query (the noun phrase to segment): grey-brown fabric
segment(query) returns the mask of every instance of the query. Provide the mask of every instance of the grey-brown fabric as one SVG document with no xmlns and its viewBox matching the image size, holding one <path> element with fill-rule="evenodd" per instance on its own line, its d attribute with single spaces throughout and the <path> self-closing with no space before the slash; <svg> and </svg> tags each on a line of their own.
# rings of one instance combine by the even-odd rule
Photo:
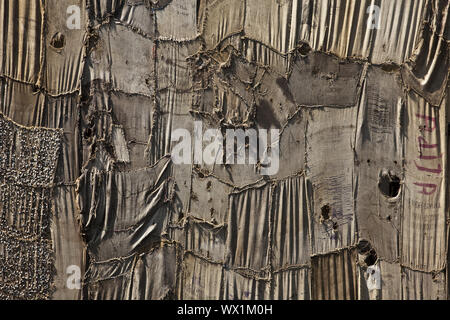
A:
<svg viewBox="0 0 450 320">
<path fill-rule="evenodd" d="M 448 299 L 448 204 L 447 143 L 449 99 L 449 61 L 450 23 L 449 0 L 7 0 L 0 0 L 0 257 L 0 299 Z M 172 132 L 180 127 L 194 134 L 194 121 L 201 121 L 204 129 L 280 129 L 280 168 L 274 176 L 261 176 L 259 164 L 175 164 L 170 157 L 173 147 Z M 68 28 L 69 5 L 80 8 L 80 29 Z M 380 9 L 379 28 L 371 29 L 368 9 L 373 4 Z M 81 287 L 68 285 L 73 280 L 72 267 L 80 269 Z"/>
</svg>

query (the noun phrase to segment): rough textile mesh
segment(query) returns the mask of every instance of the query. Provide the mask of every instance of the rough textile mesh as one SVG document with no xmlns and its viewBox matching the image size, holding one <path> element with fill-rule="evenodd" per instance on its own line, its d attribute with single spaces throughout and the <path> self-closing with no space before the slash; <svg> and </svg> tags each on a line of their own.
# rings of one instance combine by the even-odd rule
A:
<svg viewBox="0 0 450 320">
<path fill-rule="evenodd" d="M 53 291 L 54 261 L 54 254 L 50 234 L 50 223 L 52 215 L 52 186 L 61 140 L 61 133 L 57 131 L 24 128 L 1 116 L 0 121 L 0 287 L 0 299 L 49 299 Z"/>
</svg>

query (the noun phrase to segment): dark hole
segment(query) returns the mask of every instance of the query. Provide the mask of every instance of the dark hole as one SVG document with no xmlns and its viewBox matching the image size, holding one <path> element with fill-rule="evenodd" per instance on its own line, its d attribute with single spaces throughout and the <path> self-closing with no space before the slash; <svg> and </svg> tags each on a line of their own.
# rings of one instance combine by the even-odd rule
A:
<svg viewBox="0 0 450 320">
<path fill-rule="evenodd" d="M 368 252 L 372 249 L 370 242 L 366 240 L 360 240 L 358 244 L 357 245 L 358 253 L 360 254 L 364 254 Z"/>
<path fill-rule="evenodd" d="M 311 48 L 308 44 L 304 43 L 299 47 L 299 50 L 298 48 L 300 54 L 304 56 L 309 54 L 310 50 L 311 52 Z"/>
<path fill-rule="evenodd" d="M 389 221 L 391 221 L 391 216 L 389 214 L 386 219 Z"/>
<path fill-rule="evenodd" d="M 383 173 L 380 178 L 380 180 L 378 186 L 381 192 L 386 196 L 391 197 L 393 198 L 398 196 L 400 189 L 400 179 L 396 176 L 389 173 Z"/>
<path fill-rule="evenodd" d="M 328 220 L 330 217 L 330 213 L 331 209 L 329 205 L 324 205 L 321 209 L 321 216 L 323 220 Z"/>
<path fill-rule="evenodd" d="M 53 47 L 57 49 L 62 49 L 65 45 L 65 36 L 59 32 L 57 32 L 52 38 L 50 44 Z"/>
<path fill-rule="evenodd" d="M 367 265 L 367 266 L 371 266 L 375 264 L 377 260 L 377 255 L 374 249 L 371 249 L 369 252 L 369 256 L 368 254 L 364 261 Z"/>
<path fill-rule="evenodd" d="M 338 230 L 338 224 L 339 223 L 335 222 L 333 224 L 333 229 L 334 231 Z"/>
</svg>

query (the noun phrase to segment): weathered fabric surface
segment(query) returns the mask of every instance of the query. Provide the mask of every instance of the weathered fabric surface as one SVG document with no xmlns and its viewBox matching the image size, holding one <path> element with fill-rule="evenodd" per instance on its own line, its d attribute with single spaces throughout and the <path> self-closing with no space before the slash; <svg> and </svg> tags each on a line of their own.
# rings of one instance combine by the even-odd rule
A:
<svg viewBox="0 0 450 320">
<path fill-rule="evenodd" d="M 450 25 L 449 0 L 33 0 L 0 0 L 0 211 L 0 299 L 448 299 L 448 204 L 447 144 L 449 97 Z M 205 129 L 280 129 L 280 167 L 274 176 L 261 176 L 258 164 L 176 164 L 169 157 L 174 146 L 172 132 L 181 127 L 194 135 L 195 121 L 201 121 Z M 79 7 L 79 28 L 68 28 L 68 6 Z M 81 286 L 72 283 L 74 266 L 79 271 Z M 372 4 L 378 6 L 379 16 L 373 28 Z"/>
</svg>

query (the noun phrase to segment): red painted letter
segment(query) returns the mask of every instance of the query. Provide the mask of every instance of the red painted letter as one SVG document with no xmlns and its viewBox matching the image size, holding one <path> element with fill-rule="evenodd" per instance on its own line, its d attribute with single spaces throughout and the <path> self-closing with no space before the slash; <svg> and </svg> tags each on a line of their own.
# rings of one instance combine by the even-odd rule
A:
<svg viewBox="0 0 450 320">
<path fill-rule="evenodd" d="M 422 148 L 429 149 L 434 148 L 436 148 L 440 145 L 436 144 L 428 144 L 428 142 L 424 139 L 426 138 L 420 137 L 418 138 L 419 142 L 419 146 Z"/>
<path fill-rule="evenodd" d="M 414 185 L 421 187 L 422 187 L 422 191 L 418 192 L 425 195 L 430 195 L 436 192 L 437 186 L 434 184 L 415 183 L 414 183 Z M 427 187 L 428 189 L 432 189 L 431 191 L 427 191 Z"/>
<path fill-rule="evenodd" d="M 432 173 L 438 174 L 442 172 L 442 168 L 440 164 L 439 164 L 437 169 L 432 169 L 424 167 L 418 166 L 416 162 L 415 163 L 415 164 L 418 170 L 427 172 Z"/>
<path fill-rule="evenodd" d="M 436 118 L 423 115 L 417 114 L 416 113 L 416 117 L 427 120 L 427 123 L 424 130 L 431 132 L 436 128 Z M 429 125 L 434 123 L 434 127 L 430 127 Z"/>
</svg>

